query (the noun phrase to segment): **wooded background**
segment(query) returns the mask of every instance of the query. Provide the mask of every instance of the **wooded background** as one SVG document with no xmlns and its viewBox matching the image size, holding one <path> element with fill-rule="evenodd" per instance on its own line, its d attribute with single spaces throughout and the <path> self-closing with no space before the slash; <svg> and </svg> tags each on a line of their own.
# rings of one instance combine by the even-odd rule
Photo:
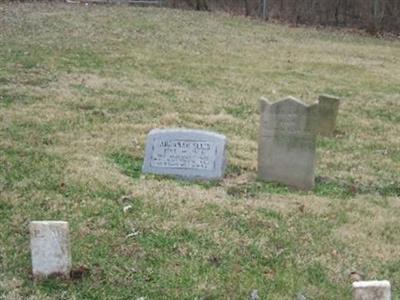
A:
<svg viewBox="0 0 400 300">
<path fill-rule="evenodd" d="M 285 21 L 296 24 L 308 24 L 330 26 L 353 27 L 365 29 L 372 34 L 383 31 L 394 32 L 400 33 L 400 0 L 266 0 L 267 4 L 267 19 L 275 19 Z M 177 8 L 190 8 L 200 10 L 216 10 L 221 9 L 232 13 L 241 14 L 248 16 L 259 16 L 262 9 L 262 0 L 167 0 L 168 5 Z"/>
<path fill-rule="evenodd" d="M 263 3 L 265 1 L 266 5 L 266 14 L 265 19 L 270 20 L 277 20 L 299 25 L 299 24 L 341 27 L 348 27 L 364 29 L 371 34 L 376 34 L 382 32 L 389 32 L 400 34 L 400 0 L 64 0 L 60 0 L 72 3 L 101 3 L 105 4 L 120 3 L 137 3 L 145 5 L 148 3 L 159 3 L 167 7 L 189 9 L 212 11 L 221 10 L 236 14 L 255 17 L 262 17 Z M 31 0 L 18 0 L 14 2 L 31 2 Z M 0 2 L 13 2 L 13 0 L 0 0 Z"/>
</svg>

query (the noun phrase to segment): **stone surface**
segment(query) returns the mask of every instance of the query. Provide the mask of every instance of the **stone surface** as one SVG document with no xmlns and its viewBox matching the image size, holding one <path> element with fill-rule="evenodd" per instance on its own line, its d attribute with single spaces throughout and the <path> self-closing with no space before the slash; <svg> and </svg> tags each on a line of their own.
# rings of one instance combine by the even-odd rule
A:
<svg viewBox="0 0 400 300">
<path fill-rule="evenodd" d="M 32 270 L 34 278 L 37 279 L 45 278 L 51 276 L 69 277 L 71 268 L 71 259 L 69 239 L 69 233 L 68 222 L 58 221 L 32 221 L 30 224 L 31 252 L 32 260 Z"/>
<path fill-rule="evenodd" d="M 389 281 L 357 281 L 353 283 L 353 300 L 391 300 L 391 286 Z"/>
<path fill-rule="evenodd" d="M 340 99 L 332 96 L 326 95 L 320 95 L 319 98 L 319 116 L 320 120 L 319 127 L 319 134 L 322 136 L 326 136 L 328 137 L 333 136 L 336 126 L 336 121 L 338 113 L 340 103 Z"/>
<path fill-rule="evenodd" d="M 154 129 L 149 133 L 146 144 L 145 157 L 143 167 L 143 173 L 148 173 L 177 176 L 186 179 L 196 179 L 217 180 L 223 177 L 226 164 L 226 150 L 227 140 L 225 136 L 211 132 L 198 130 L 186 129 Z"/>
<path fill-rule="evenodd" d="M 318 104 L 307 105 L 299 100 L 289 97 L 274 103 L 270 103 L 267 99 L 261 98 L 260 102 L 261 116 L 259 134 L 258 159 L 258 177 L 262 180 L 281 183 L 296 187 L 305 190 L 311 190 L 314 186 L 314 169 L 315 159 L 316 137 L 318 126 Z"/>
<path fill-rule="evenodd" d="M 250 297 L 251 300 L 260 300 L 260 298 L 258 294 L 258 290 L 256 289 L 254 290 L 252 290 Z"/>
</svg>

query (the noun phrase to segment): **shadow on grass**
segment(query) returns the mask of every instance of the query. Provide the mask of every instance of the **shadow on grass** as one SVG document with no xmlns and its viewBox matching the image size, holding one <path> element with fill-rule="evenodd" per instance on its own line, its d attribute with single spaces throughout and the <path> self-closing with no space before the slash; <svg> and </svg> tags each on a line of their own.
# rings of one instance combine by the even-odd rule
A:
<svg viewBox="0 0 400 300">
<path fill-rule="evenodd" d="M 396 197 L 400 197 L 400 183 L 396 182 L 391 182 L 387 184 L 382 185 L 378 184 L 374 185 L 365 185 L 358 183 L 350 183 L 343 181 L 320 176 L 316 178 L 316 185 L 314 191 L 316 195 L 322 196 L 342 198 L 349 198 L 353 197 L 357 194 L 377 194 L 384 197 L 389 197 L 391 196 Z"/>
<path fill-rule="evenodd" d="M 222 180 L 204 180 L 200 179 L 196 180 L 186 180 L 175 176 L 161 175 L 152 175 L 152 179 L 153 178 L 160 180 L 163 180 L 168 179 L 173 180 L 179 183 L 180 185 L 185 186 L 197 185 L 198 186 L 205 189 L 208 189 L 216 187 L 223 186 Z M 239 176 L 246 172 L 248 172 L 248 169 L 242 167 L 237 165 L 229 164 L 226 168 L 224 177 L 226 178 Z"/>
<path fill-rule="evenodd" d="M 290 193 L 290 188 L 282 184 L 276 183 L 269 183 L 260 181 L 252 182 L 234 186 L 228 187 L 227 194 L 234 197 L 244 197 L 249 198 L 256 197 L 257 195 L 262 193 L 279 194 L 285 195 Z"/>
<path fill-rule="evenodd" d="M 146 178 L 150 178 L 158 181 L 162 181 L 166 180 L 173 181 L 182 186 L 197 186 L 204 189 L 209 189 L 215 187 L 221 186 L 221 182 L 214 180 L 205 180 L 197 179 L 189 180 L 175 176 L 171 175 L 164 175 L 150 174 L 146 174 Z"/>
<path fill-rule="evenodd" d="M 369 186 L 321 176 L 315 178 L 315 187 L 313 191 L 307 192 L 303 191 L 278 183 L 272 183 L 260 181 L 255 181 L 228 187 L 226 189 L 227 194 L 234 197 L 242 197 L 251 198 L 263 193 L 284 195 L 291 194 L 297 194 L 304 195 L 312 193 L 318 196 L 341 199 L 348 199 L 360 194 L 374 193 L 386 197 L 392 196 L 396 197 L 400 196 L 400 183 L 391 182 L 386 185 L 371 185 Z M 126 153 L 112 153 L 109 157 L 119 168 L 122 173 L 132 178 L 140 178 L 143 161 L 143 159 Z M 175 176 L 150 174 L 148 178 L 154 179 L 159 181 L 166 180 L 172 180 L 183 186 L 197 186 L 206 189 L 222 186 L 221 181 L 211 180 L 186 180 Z M 236 165 L 228 165 L 225 177 L 234 177 L 239 176 L 248 170 Z"/>
<path fill-rule="evenodd" d="M 219 181 L 213 180 L 209 181 L 205 180 L 187 180 L 174 177 L 168 177 L 172 179 L 173 179 L 183 186 L 190 186 L 195 185 L 201 188 L 206 189 L 210 189 L 216 187 L 221 186 L 221 184 Z"/>
<path fill-rule="evenodd" d="M 301 195 L 314 194 L 318 196 L 339 199 L 349 199 L 356 196 L 358 194 L 365 194 L 374 193 L 385 197 L 392 196 L 396 197 L 400 196 L 400 184 L 396 183 L 391 183 L 382 186 L 378 185 L 372 186 L 367 186 L 354 183 L 350 183 L 343 181 L 326 177 L 318 176 L 315 181 L 315 188 L 311 191 L 307 192 L 278 183 L 273 183 L 260 181 L 250 182 L 234 186 L 228 187 L 227 190 L 228 195 L 235 197 L 240 197 L 251 198 L 264 193 L 269 194 L 281 194 L 279 195 L 296 194 Z"/>
<path fill-rule="evenodd" d="M 123 174 L 136 179 L 141 177 L 142 172 L 143 158 L 138 158 L 130 154 L 124 153 L 112 153 L 109 157 L 119 168 Z M 212 187 L 220 186 L 220 182 L 216 181 L 198 180 L 187 180 L 174 176 L 168 175 L 146 174 L 146 178 L 149 178 L 160 181 L 167 180 L 172 180 L 183 186 L 191 186 L 195 185 L 205 189 L 214 188 Z"/>
</svg>

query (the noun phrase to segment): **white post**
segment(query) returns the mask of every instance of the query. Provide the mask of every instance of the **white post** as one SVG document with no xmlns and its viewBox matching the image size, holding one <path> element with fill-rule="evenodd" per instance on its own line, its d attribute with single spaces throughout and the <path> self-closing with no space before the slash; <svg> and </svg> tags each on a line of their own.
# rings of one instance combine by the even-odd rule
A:
<svg viewBox="0 0 400 300">
<path fill-rule="evenodd" d="M 357 281 L 352 283 L 353 289 L 353 300 L 391 300 L 391 287 L 390 282 L 385 280 L 386 281 Z"/>
<path fill-rule="evenodd" d="M 32 271 L 34 279 L 41 279 L 53 276 L 69 278 L 71 269 L 71 259 L 69 233 L 68 222 L 58 221 L 32 221 L 30 224 L 31 252 L 32 260 Z"/>
<path fill-rule="evenodd" d="M 266 19 L 267 11 L 267 0 L 263 0 L 263 10 L 262 15 L 264 20 Z"/>
</svg>

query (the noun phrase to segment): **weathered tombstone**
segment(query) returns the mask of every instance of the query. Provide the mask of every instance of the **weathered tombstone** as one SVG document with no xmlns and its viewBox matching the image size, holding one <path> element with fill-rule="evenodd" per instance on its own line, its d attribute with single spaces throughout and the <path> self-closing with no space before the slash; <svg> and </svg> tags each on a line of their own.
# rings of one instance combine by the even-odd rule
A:
<svg viewBox="0 0 400 300">
<path fill-rule="evenodd" d="M 32 221 L 30 224 L 31 252 L 32 260 L 32 271 L 34 279 L 42 279 L 50 276 L 54 276 L 67 278 L 70 276 L 71 264 L 71 259 L 68 222 L 58 221 Z"/>
<path fill-rule="evenodd" d="M 328 137 L 333 136 L 336 126 L 336 121 L 339 109 L 340 99 L 332 96 L 326 95 L 320 95 L 319 98 L 319 116 L 320 120 L 319 129 L 319 134 L 322 136 L 326 136 Z"/>
<path fill-rule="evenodd" d="M 143 167 L 143 173 L 149 173 L 165 175 L 171 175 L 187 179 L 194 179 L 217 180 L 223 177 L 226 164 L 226 150 L 227 140 L 224 135 L 206 131 L 187 129 L 154 129 L 148 135 L 146 144 L 145 157 Z"/>
<path fill-rule="evenodd" d="M 357 281 L 353 283 L 353 300 L 391 300 L 391 286 L 389 281 Z"/>
<path fill-rule="evenodd" d="M 258 160 L 258 177 L 262 180 L 274 182 L 279 182 L 305 190 L 311 190 L 314 186 L 314 170 L 316 146 L 316 136 L 318 125 L 318 104 L 308 105 L 292 97 L 290 97 L 271 104 L 267 99 L 261 98 L 260 101 L 261 117 L 259 135 Z"/>
</svg>

